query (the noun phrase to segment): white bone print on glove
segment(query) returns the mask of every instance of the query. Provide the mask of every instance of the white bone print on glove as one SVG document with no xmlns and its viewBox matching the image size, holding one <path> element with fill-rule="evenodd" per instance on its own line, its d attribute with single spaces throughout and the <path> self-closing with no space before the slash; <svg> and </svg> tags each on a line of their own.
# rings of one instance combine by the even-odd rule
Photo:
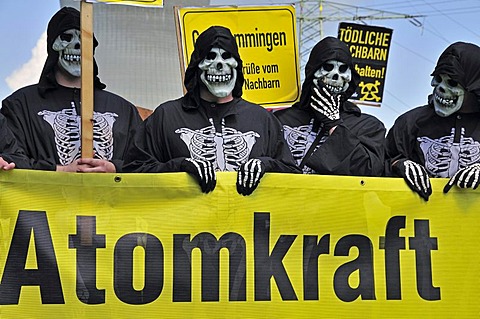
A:
<svg viewBox="0 0 480 319">
<path fill-rule="evenodd" d="M 325 87 L 317 88 L 319 87 L 313 86 L 313 92 L 311 98 L 311 105 L 314 110 L 324 116 L 331 121 L 335 121 L 340 119 L 340 113 L 341 95 L 339 94 L 335 96 L 328 91 Z"/>
<path fill-rule="evenodd" d="M 393 164 L 393 169 L 395 173 L 399 176 L 403 177 L 410 189 L 417 193 L 426 201 L 428 201 L 429 197 L 432 193 L 432 190 L 428 174 L 424 166 L 410 160 L 400 160 Z"/>
<path fill-rule="evenodd" d="M 456 185 L 461 188 L 471 188 L 475 190 L 480 184 L 480 163 L 475 163 L 475 164 L 459 170 L 449 181 L 445 186 L 443 192 L 447 194 L 453 185 Z"/>
<path fill-rule="evenodd" d="M 237 178 L 237 192 L 242 195 L 246 196 L 251 194 L 257 187 L 261 179 L 265 173 L 265 166 L 260 159 L 250 159 L 239 167 Z"/>
<path fill-rule="evenodd" d="M 212 163 L 208 161 L 203 160 L 199 159 L 186 158 L 181 165 L 181 170 L 191 174 L 198 180 L 200 186 L 203 193 L 208 193 L 211 191 L 213 191 L 216 185 L 216 178 L 215 169 Z"/>
</svg>

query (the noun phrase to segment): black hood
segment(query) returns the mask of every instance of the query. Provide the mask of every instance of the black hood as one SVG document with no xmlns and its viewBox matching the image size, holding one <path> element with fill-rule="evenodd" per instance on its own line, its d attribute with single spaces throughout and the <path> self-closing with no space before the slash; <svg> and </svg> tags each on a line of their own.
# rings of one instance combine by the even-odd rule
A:
<svg viewBox="0 0 480 319">
<path fill-rule="evenodd" d="M 310 54 L 309 59 L 305 67 L 305 79 L 303 83 L 300 102 L 293 106 L 304 108 L 309 108 L 310 99 L 314 78 L 314 74 L 327 60 L 336 60 L 344 63 L 348 65 L 352 72 L 352 79 L 345 94 L 345 100 L 349 98 L 355 91 L 360 81 L 360 76 L 355 69 L 353 63 L 351 54 L 348 47 L 345 43 L 334 37 L 326 37 L 316 44 L 313 48 Z"/>
<path fill-rule="evenodd" d="M 194 50 L 192 53 L 190 61 L 185 73 L 184 85 L 187 91 L 187 96 L 195 100 L 197 106 L 200 104 L 200 88 L 201 82 L 200 75 L 201 73 L 198 67 L 201 61 L 203 61 L 212 48 L 215 47 L 221 48 L 232 54 L 232 55 L 238 63 L 236 68 L 237 74 L 236 82 L 232 93 L 233 97 L 242 97 L 242 87 L 244 82 L 243 69 L 243 63 L 240 57 L 237 44 L 234 37 L 228 28 L 220 26 L 212 26 L 200 34 L 195 43 Z"/>
<path fill-rule="evenodd" d="M 49 22 L 47 30 L 47 50 L 48 56 L 41 74 L 38 89 L 41 96 L 44 97 L 45 91 L 59 87 L 55 77 L 55 69 L 58 62 L 59 54 L 51 47 L 58 36 L 67 30 L 72 29 L 80 30 L 80 12 L 74 8 L 68 7 L 63 7 L 53 16 Z M 98 68 L 94 59 L 94 86 L 100 89 L 104 89 L 106 86 L 102 83 L 98 77 Z M 98 44 L 97 40 L 94 37 L 94 49 Z"/>
<path fill-rule="evenodd" d="M 461 84 L 467 91 L 474 94 L 477 100 L 480 104 L 480 47 L 471 43 L 457 42 L 450 45 L 441 55 L 434 70 L 431 75 L 434 76 L 444 74 L 449 75 L 454 80 Z"/>
</svg>

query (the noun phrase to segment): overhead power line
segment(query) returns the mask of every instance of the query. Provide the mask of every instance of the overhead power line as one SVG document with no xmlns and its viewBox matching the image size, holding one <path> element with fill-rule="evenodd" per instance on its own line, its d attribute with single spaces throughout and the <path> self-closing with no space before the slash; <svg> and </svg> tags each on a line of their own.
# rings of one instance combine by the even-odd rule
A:
<svg viewBox="0 0 480 319">
<path fill-rule="evenodd" d="M 299 40 L 302 74 L 312 48 L 323 36 L 323 23 L 327 21 L 357 21 L 366 24 L 366 21 L 374 20 L 397 19 L 405 19 L 417 27 L 424 26 L 420 19 L 426 17 L 423 15 L 414 15 L 350 5 L 330 1 L 316 0 L 301 0 L 296 2 L 297 12 L 297 18 L 299 29 Z"/>
</svg>

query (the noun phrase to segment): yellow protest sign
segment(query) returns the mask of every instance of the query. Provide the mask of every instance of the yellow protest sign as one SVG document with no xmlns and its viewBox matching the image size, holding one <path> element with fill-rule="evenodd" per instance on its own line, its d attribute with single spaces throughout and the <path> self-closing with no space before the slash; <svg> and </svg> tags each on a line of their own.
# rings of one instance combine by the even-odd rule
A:
<svg viewBox="0 0 480 319">
<path fill-rule="evenodd" d="M 480 223 L 478 191 L 453 189 L 446 195 L 441 192 L 447 179 L 432 179 L 433 193 L 429 202 L 425 202 L 410 190 L 401 179 L 281 174 L 266 174 L 255 192 L 247 198 L 236 193 L 234 172 L 218 172 L 218 185 L 212 193 L 202 194 L 193 178 L 184 173 L 154 174 L 81 174 L 17 170 L 0 174 L 0 314 L 2 319 L 19 318 L 151 318 L 159 316 L 169 318 L 308 318 L 320 316 L 326 318 L 475 318 L 480 313 L 479 290 L 480 255 L 477 251 Z"/>
<path fill-rule="evenodd" d="M 188 65 L 193 50 L 196 37 L 202 32 L 211 26 L 218 25 L 229 28 L 236 39 L 243 65 L 243 71 L 245 78 L 242 97 L 249 101 L 268 107 L 291 105 L 298 100 L 300 92 L 300 83 L 298 47 L 296 32 L 296 21 L 295 10 L 293 6 L 246 6 L 242 7 L 233 6 L 231 7 L 177 8 L 181 60 L 185 69 Z"/>
<path fill-rule="evenodd" d="M 351 99 L 361 104 L 365 104 L 373 106 L 380 106 L 383 98 L 383 93 L 385 85 L 387 64 L 389 51 L 392 39 L 393 30 L 388 28 L 359 24 L 347 23 L 343 22 L 339 24 L 338 38 L 347 44 L 352 55 L 354 65 L 355 69 L 361 77 L 361 81 L 358 86 L 356 92 L 352 95 Z"/>
</svg>

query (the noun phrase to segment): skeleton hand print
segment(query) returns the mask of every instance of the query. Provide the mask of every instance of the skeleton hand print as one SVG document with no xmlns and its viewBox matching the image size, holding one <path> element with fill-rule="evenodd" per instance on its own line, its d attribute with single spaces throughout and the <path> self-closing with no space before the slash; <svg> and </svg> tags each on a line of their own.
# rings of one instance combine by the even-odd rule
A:
<svg viewBox="0 0 480 319">
<path fill-rule="evenodd" d="M 250 159 L 239 167 L 236 184 L 238 193 L 245 196 L 250 195 L 257 187 L 261 179 L 265 173 L 265 166 L 260 159 Z"/>
<path fill-rule="evenodd" d="M 211 162 L 199 159 L 195 160 L 191 158 L 187 158 L 182 162 L 181 167 L 182 171 L 192 174 L 197 180 L 200 186 L 203 193 L 208 193 L 214 190 L 216 183 L 216 178 L 215 169 Z"/>
<path fill-rule="evenodd" d="M 340 119 L 340 108 L 342 96 L 341 94 L 335 95 L 330 92 L 327 88 L 323 86 L 321 87 L 313 86 L 313 92 L 312 92 L 310 105 L 315 112 L 315 118 L 320 121 L 324 125 L 326 129 L 330 129 L 339 123 Z"/>
<path fill-rule="evenodd" d="M 446 193 L 455 185 L 461 188 L 471 188 L 475 190 L 480 184 L 480 163 L 476 163 L 470 166 L 459 170 L 449 181 L 445 186 L 443 192 Z"/>
<path fill-rule="evenodd" d="M 429 197 L 432 193 L 432 190 L 428 174 L 425 168 L 421 165 L 412 161 L 408 160 L 400 160 L 393 164 L 393 171 L 399 176 L 403 178 L 412 191 L 417 193 L 426 201 L 428 201 Z"/>
<path fill-rule="evenodd" d="M 334 95 L 329 92 L 325 87 L 317 88 L 319 87 L 313 86 L 313 92 L 311 98 L 311 105 L 314 110 L 320 113 L 326 117 L 330 120 L 338 120 L 340 117 L 339 111 L 341 100 L 341 95 Z"/>
</svg>

